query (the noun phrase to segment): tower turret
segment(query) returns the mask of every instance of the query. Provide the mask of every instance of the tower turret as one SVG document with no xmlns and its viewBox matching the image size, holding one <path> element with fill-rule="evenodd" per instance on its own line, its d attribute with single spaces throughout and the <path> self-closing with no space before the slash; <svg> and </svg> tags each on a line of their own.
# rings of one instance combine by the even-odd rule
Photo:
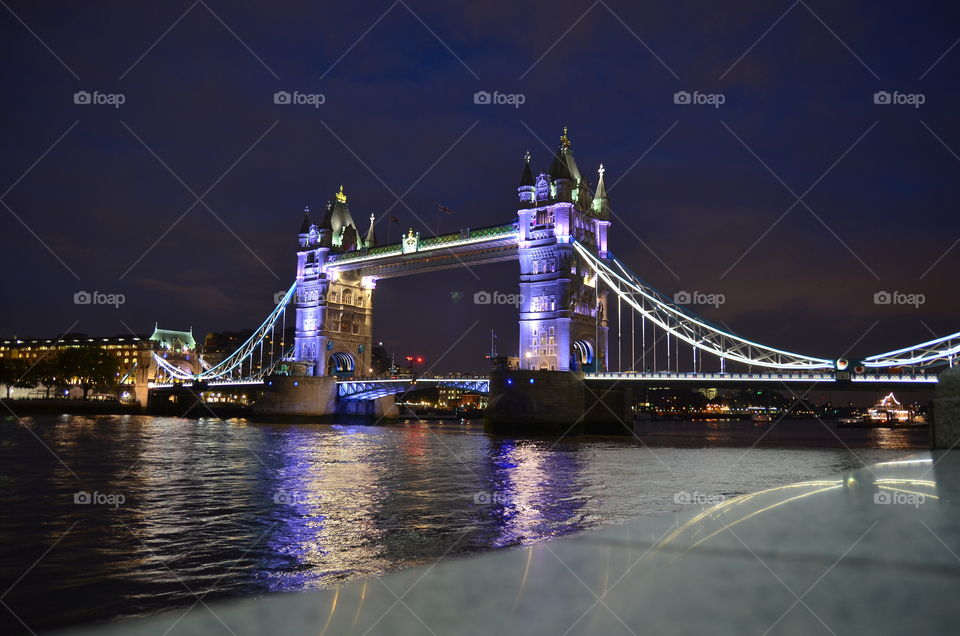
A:
<svg viewBox="0 0 960 636">
<path fill-rule="evenodd" d="M 609 219 L 610 215 L 609 203 L 605 188 L 604 179 L 604 175 L 605 169 L 601 163 L 598 170 L 599 177 L 596 191 L 594 195 L 592 208 L 595 213 L 603 219 Z"/>
<path fill-rule="evenodd" d="M 530 165 L 531 154 L 527 151 L 524 157 L 524 165 L 520 183 L 518 187 L 518 196 L 521 203 L 525 205 L 534 205 L 536 200 L 535 188 L 535 184 Z"/>
<path fill-rule="evenodd" d="M 567 133 L 567 129 L 565 126 L 560 142 L 549 171 L 553 186 L 553 200 L 571 202 L 573 190 L 579 179 L 579 171 L 575 177 L 571 170 L 571 165 L 576 168 L 570 154 L 570 143 Z"/>
<path fill-rule="evenodd" d="M 318 228 L 319 241 L 322 246 L 328 248 L 332 248 L 332 235 L 333 235 L 331 219 L 332 219 L 332 205 L 328 200 L 326 207 L 326 212 Z"/>
<path fill-rule="evenodd" d="M 311 226 L 309 216 L 309 206 L 305 206 L 303 220 L 300 229 L 298 238 L 300 247 L 306 247 L 309 241 L 309 235 Z"/>
<path fill-rule="evenodd" d="M 364 247 L 369 248 L 374 247 L 376 243 L 374 228 L 376 217 L 374 213 L 370 213 L 370 224 L 366 238 L 364 242 Z"/>
<path fill-rule="evenodd" d="M 358 238 L 360 234 L 347 205 L 347 197 L 341 184 L 339 191 L 335 195 L 335 200 L 328 206 L 328 218 L 323 219 L 325 225 L 329 223 L 332 233 L 332 247 L 344 251 L 358 248 Z"/>
</svg>

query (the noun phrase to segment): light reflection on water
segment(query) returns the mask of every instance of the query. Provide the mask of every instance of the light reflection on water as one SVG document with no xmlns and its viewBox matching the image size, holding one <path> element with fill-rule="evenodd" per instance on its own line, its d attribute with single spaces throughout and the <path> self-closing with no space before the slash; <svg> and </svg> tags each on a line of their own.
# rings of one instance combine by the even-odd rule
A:
<svg viewBox="0 0 960 636">
<path fill-rule="evenodd" d="M 23 418 L 26 428 L 10 417 L 0 424 L 0 481 L 5 501 L 0 526 L 0 582 L 6 590 L 56 541 L 56 546 L 3 600 L 34 630 L 124 615 L 142 614 L 193 604 L 193 592 L 211 599 L 272 591 L 311 589 L 478 551 L 526 544 L 619 522 L 641 515 L 677 510 L 673 495 L 679 491 L 736 495 L 839 472 L 869 462 L 906 456 L 917 440 L 916 432 L 869 430 L 844 433 L 855 452 L 846 449 L 817 422 L 784 422 L 781 431 L 768 431 L 765 439 L 821 448 L 747 448 L 760 433 L 751 423 L 645 423 L 640 442 L 631 438 L 596 438 L 584 440 L 516 439 L 487 436 L 478 425 L 457 422 L 407 423 L 380 427 L 344 425 L 277 425 L 133 416 Z M 120 507 L 74 504 L 74 493 L 82 491 L 124 495 Z M 24 629 L 7 613 L 0 621 L 4 633 Z M 48 598 L 57 598 L 57 610 L 51 613 Z"/>
</svg>

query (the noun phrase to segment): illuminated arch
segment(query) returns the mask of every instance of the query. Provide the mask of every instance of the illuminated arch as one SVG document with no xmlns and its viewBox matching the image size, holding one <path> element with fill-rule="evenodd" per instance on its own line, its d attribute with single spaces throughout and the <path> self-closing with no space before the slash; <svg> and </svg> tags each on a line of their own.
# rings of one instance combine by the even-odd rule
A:
<svg viewBox="0 0 960 636">
<path fill-rule="evenodd" d="M 345 352 L 337 352 L 330 355 L 328 362 L 328 370 L 330 374 L 343 377 L 349 377 L 354 375 L 356 363 L 353 355 Z"/>
</svg>

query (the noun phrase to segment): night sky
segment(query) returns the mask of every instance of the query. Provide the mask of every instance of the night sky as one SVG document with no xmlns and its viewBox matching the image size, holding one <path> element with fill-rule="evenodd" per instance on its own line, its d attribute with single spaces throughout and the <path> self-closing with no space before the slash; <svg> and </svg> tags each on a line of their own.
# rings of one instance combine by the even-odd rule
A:
<svg viewBox="0 0 960 636">
<path fill-rule="evenodd" d="M 273 294 L 293 281 L 297 233 L 305 204 L 320 213 L 342 183 L 362 233 L 374 212 L 380 242 L 412 227 L 427 236 L 435 231 L 438 203 L 455 212 L 440 219 L 442 231 L 504 223 L 515 217 L 523 153 L 530 150 L 535 168 L 545 171 L 565 125 L 580 169 L 594 181 L 603 162 L 614 216 L 609 247 L 640 275 L 670 295 L 682 290 L 724 294 L 722 307 L 696 307 L 706 317 L 763 343 L 825 357 L 869 355 L 960 330 L 956 277 L 960 259 L 960 126 L 959 122 L 960 8 L 956 3 L 708 2 L 487 3 L 409 2 L 340 3 L 282 2 L 59 3 L 5 0 L 0 15 L 2 134 L 0 158 L 0 266 L 4 270 L 0 336 L 49 337 L 65 330 L 101 335 L 194 327 L 195 333 L 256 327 L 271 309 Z M 517 328 L 514 307 L 474 305 L 475 291 L 517 292 L 516 262 L 382 281 L 376 292 L 375 336 L 399 355 L 421 353 L 436 370 L 483 370 L 492 327 L 503 351 L 516 352 Z M 78 290 L 125 294 L 120 309 L 73 303 Z M 274 104 L 274 92 L 323 93 L 322 106 Z M 876 305 L 877 291 L 924 294 L 924 305 Z M 123 105 L 73 103 L 76 91 L 123 94 Z M 473 103 L 479 90 L 523 95 L 523 105 Z M 675 92 L 723 95 L 723 105 L 674 104 Z M 923 105 L 873 103 L 876 91 L 922 96 Z"/>
</svg>

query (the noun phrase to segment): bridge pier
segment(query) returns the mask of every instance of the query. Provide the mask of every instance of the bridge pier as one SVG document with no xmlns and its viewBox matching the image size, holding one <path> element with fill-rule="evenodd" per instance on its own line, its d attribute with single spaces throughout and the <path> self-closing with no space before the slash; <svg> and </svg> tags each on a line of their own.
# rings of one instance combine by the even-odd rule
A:
<svg viewBox="0 0 960 636">
<path fill-rule="evenodd" d="M 585 382 L 583 374 L 574 372 L 518 370 L 506 371 L 497 370 L 491 373 L 489 406 L 485 414 L 485 427 L 489 432 L 510 434 L 519 432 L 549 435 L 629 435 L 633 433 L 632 392 L 631 387 L 615 387 L 611 389 L 593 389 Z"/>
<path fill-rule="evenodd" d="M 394 395 L 389 395 L 369 400 L 339 400 L 337 404 L 337 414 L 353 416 L 362 416 L 380 419 L 389 419 L 398 418 L 400 414 Z"/>
<path fill-rule="evenodd" d="M 265 380 L 264 391 L 253 406 L 253 417 L 258 418 L 281 417 L 289 416 L 298 417 L 331 417 L 339 415 L 362 416 L 373 418 L 395 418 L 400 415 L 393 394 L 369 400 L 347 400 L 338 398 L 337 378 L 332 376 L 285 376 L 273 375 Z"/>
<path fill-rule="evenodd" d="M 253 417 L 288 416 L 311 417 L 335 415 L 337 407 L 337 386 L 335 377 L 301 376 L 284 376 L 272 375 L 265 380 L 264 392 L 256 402 L 253 409 Z"/>
<path fill-rule="evenodd" d="M 931 449 L 950 449 L 960 445 L 960 367 L 954 367 L 946 370 L 940 374 L 933 406 L 933 419 L 930 432 Z"/>
</svg>

